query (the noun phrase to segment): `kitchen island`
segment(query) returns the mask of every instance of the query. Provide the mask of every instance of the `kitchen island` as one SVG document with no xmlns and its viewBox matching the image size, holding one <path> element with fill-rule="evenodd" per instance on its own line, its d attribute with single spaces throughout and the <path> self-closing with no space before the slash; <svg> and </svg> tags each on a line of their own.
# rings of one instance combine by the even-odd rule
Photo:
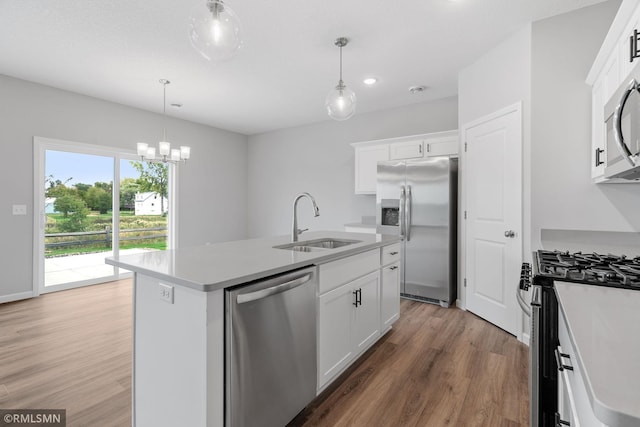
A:
<svg viewBox="0 0 640 427">
<path fill-rule="evenodd" d="M 570 425 L 624 427 L 636 427 L 640 425 L 640 368 L 638 362 L 640 351 L 640 336 L 637 330 L 640 319 L 640 291 L 631 289 L 622 289 L 556 281 L 554 285 L 560 308 L 559 319 L 559 347 L 558 356 L 563 368 L 559 373 L 560 392 L 559 407 L 561 418 L 572 421 Z"/>
<path fill-rule="evenodd" d="M 228 242 L 212 245 L 107 258 L 105 262 L 134 272 L 134 293 L 133 398 L 132 425 L 140 427 L 185 425 L 194 426 L 223 426 L 225 413 L 225 289 L 306 267 L 317 267 L 320 279 L 317 294 L 317 313 L 308 313 L 318 319 L 318 374 L 317 393 L 321 391 L 389 329 L 398 316 L 399 296 L 399 238 L 395 236 L 338 232 L 314 232 L 305 234 L 297 245 L 303 247 L 305 242 L 328 239 L 350 243 L 338 247 L 297 250 L 273 247 L 291 244 L 288 236 Z M 335 320 L 340 318 L 344 303 L 333 297 L 360 283 L 360 304 L 369 302 L 376 310 L 365 317 L 370 325 L 355 324 L 354 330 L 366 332 L 363 339 L 353 344 L 334 338 L 350 326 L 336 329 Z"/>
</svg>

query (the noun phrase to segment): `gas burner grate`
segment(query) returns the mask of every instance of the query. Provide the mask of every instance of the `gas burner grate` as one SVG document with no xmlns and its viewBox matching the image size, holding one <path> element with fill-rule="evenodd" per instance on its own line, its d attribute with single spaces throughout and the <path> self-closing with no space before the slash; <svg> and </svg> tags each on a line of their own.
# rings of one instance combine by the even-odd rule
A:
<svg viewBox="0 0 640 427">
<path fill-rule="evenodd" d="M 581 252 L 571 253 L 567 251 L 553 251 L 539 250 L 537 254 L 536 266 L 538 274 L 553 278 L 576 282 L 618 287 L 640 290 L 640 257 L 630 258 L 608 254 L 588 253 L 584 254 Z"/>
</svg>

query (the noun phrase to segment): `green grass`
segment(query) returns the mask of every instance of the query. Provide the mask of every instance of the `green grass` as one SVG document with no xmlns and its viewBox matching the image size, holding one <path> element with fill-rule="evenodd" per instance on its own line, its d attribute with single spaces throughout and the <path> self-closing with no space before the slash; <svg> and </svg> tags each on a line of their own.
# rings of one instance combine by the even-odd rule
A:
<svg viewBox="0 0 640 427">
<path fill-rule="evenodd" d="M 167 217 L 154 215 L 136 216 L 133 211 L 122 211 L 120 214 L 120 229 L 125 230 L 154 228 L 167 226 Z M 105 248 L 104 236 L 101 237 L 104 240 L 80 246 L 74 246 L 46 249 L 46 257 L 67 256 L 80 254 L 104 252 L 111 249 Z M 97 212 L 91 212 L 87 218 L 87 226 L 85 231 L 104 231 L 107 226 L 111 227 L 113 218 L 111 212 L 104 214 Z M 121 249 L 145 248 L 162 250 L 166 249 L 166 239 L 157 238 L 153 239 L 136 241 L 126 241 L 122 243 Z M 56 225 L 65 219 L 62 214 L 55 213 L 53 214 L 47 214 L 47 219 L 46 234 L 55 234 L 61 232 Z M 76 239 L 74 237 L 46 237 L 45 242 L 50 243 Z M 123 234 L 128 237 L 148 235 L 149 232 L 136 232 Z M 157 231 L 149 233 L 159 233 Z"/>
</svg>

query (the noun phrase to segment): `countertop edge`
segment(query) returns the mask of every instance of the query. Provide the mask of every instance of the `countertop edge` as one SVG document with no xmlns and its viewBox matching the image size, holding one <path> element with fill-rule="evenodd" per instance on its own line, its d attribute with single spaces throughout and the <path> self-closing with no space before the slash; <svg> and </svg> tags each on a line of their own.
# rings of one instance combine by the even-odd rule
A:
<svg viewBox="0 0 640 427">
<path fill-rule="evenodd" d="M 267 269 L 256 273 L 238 276 L 233 278 L 213 283 L 205 284 L 183 279 L 173 275 L 160 272 L 118 260 L 112 257 L 105 258 L 105 263 L 111 265 L 126 269 L 137 274 L 141 274 L 178 285 L 184 286 L 196 290 L 204 292 L 210 292 L 235 286 L 305 267 L 323 264 L 368 251 L 391 245 L 401 241 L 400 237 L 389 236 L 383 241 L 372 242 L 351 247 L 340 248 L 340 251 L 328 251 L 324 253 L 319 252 L 317 257 L 290 264 Z"/>
<path fill-rule="evenodd" d="M 634 416 L 615 409 L 601 401 L 597 396 L 594 390 L 588 371 L 583 362 L 580 347 L 576 341 L 574 335 L 572 328 L 572 324 L 568 317 L 562 302 L 562 298 L 558 291 L 556 286 L 553 287 L 559 302 L 560 311 L 566 323 L 571 343 L 575 349 L 577 362 L 584 377 L 585 386 L 590 405 L 596 418 L 607 425 L 619 427 L 632 427 L 640 425 L 640 418 Z M 555 281 L 559 283 L 567 283 L 560 281 Z"/>
</svg>

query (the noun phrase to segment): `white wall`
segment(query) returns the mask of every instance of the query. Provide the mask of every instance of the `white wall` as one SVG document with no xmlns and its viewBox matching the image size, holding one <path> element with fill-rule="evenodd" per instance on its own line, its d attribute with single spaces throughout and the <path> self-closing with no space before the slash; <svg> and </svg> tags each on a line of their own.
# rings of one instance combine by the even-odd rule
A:
<svg viewBox="0 0 640 427">
<path fill-rule="evenodd" d="M 460 72 L 458 81 L 459 101 L 459 128 L 463 129 L 465 125 L 487 115 L 522 101 L 523 151 L 523 247 L 527 249 L 529 238 L 529 203 L 528 199 L 530 180 L 530 169 L 529 165 L 530 141 L 528 129 L 531 125 L 530 115 L 531 95 L 530 73 L 531 67 L 531 28 L 528 24 L 487 53 L 474 63 Z M 459 279 L 458 298 L 465 305 L 465 291 Z M 464 259 L 459 259 L 459 277 L 464 277 Z M 460 247 L 463 247 L 464 233 L 459 234 Z M 460 167 L 464 172 L 464 164 L 461 160 Z M 464 258 L 464 253 L 460 253 L 460 257 Z"/>
<path fill-rule="evenodd" d="M 375 216 L 375 196 L 354 195 L 354 150 L 349 144 L 354 142 L 457 129 L 457 98 L 451 97 L 433 102 L 417 104 L 397 109 L 357 115 L 345 122 L 330 121 L 257 135 L 249 136 L 248 233 L 250 237 L 287 234 L 291 232 L 292 202 L 298 193 L 306 191 L 314 196 L 319 206 L 320 216 L 314 219 L 308 201 L 302 199 L 298 205 L 299 228 L 309 228 L 313 230 L 342 230 L 345 223 L 360 221 L 361 216 Z"/>
<path fill-rule="evenodd" d="M 0 201 L 0 232 L 2 244 L 0 260 L 0 298 L 32 290 L 33 202 L 33 137 L 37 136 L 134 150 L 137 140 L 156 141 L 161 135 L 163 123 L 162 115 L 148 112 L 0 75 L 0 145 L 5 161 L 0 171 L 2 190 Z M 167 122 L 168 139 L 192 146 L 192 159 L 179 171 L 179 207 L 178 230 L 180 247 L 244 238 L 246 234 L 247 137 L 170 117 Z M 12 204 L 27 204 L 28 216 L 12 216 Z"/>
<path fill-rule="evenodd" d="M 591 89 L 584 81 L 620 4 L 620 0 L 611 0 L 600 4 L 538 22 L 533 24 L 532 61 L 532 185 L 531 201 L 532 211 L 532 248 L 539 248 L 541 244 L 540 236 L 543 229 L 575 230 L 578 235 L 583 231 L 640 232 L 640 184 L 614 184 L 594 185 L 590 177 L 591 155 Z M 619 238 L 623 235 L 610 234 Z"/>
</svg>

